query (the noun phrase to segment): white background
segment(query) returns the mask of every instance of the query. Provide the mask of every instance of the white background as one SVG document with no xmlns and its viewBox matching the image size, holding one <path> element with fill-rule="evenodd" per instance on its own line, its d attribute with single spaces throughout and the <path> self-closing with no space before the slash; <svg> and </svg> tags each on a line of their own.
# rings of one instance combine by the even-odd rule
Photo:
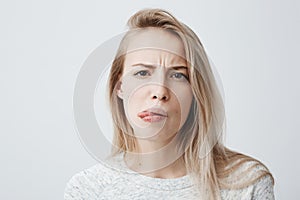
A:
<svg viewBox="0 0 300 200">
<path fill-rule="evenodd" d="M 125 30 L 125 23 L 132 14 L 142 8 L 164 8 L 188 25 L 197 33 L 205 47 L 208 54 L 215 64 L 223 82 L 227 120 L 227 146 L 257 158 L 267 165 L 275 178 L 275 191 L 276 199 L 296 199 L 299 195 L 299 175 L 300 163 L 299 158 L 300 92 L 300 63 L 299 59 L 300 11 L 299 1 L 293 0 L 280 1 L 276 0 L 220 1 L 140 1 L 32 1 L 15 1 L 0 2 L 0 79 L 0 88 L 1 94 L 0 115 L 1 125 L 0 156 L 1 160 L 0 171 L 0 199 L 62 199 L 65 185 L 72 175 L 96 163 L 82 146 L 75 130 L 72 109 L 72 98 L 75 81 L 81 66 L 90 53 L 104 41 Z"/>
</svg>

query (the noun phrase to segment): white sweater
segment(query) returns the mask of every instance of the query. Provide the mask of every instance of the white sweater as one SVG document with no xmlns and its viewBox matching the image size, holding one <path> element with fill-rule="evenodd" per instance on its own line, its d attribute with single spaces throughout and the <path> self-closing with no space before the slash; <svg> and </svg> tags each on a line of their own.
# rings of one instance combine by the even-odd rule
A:
<svg viewBox="0 0 300 200">
<path fill-rule="evenodd" d="M 126 200 L 171 199 L 183 199 L 188 200 L 199 199 L 199 194 L 191 180 L 190 175 L 186 175 L 182 177 L 169 179 L 155 178 L 139 174 L 130 170 L 126 167 L 125 163 L 121 157 L 117 157 L 114 161 L 119 167 L 111 167 L 111 165 L 100 163 L 93 166 L 74 175 L 67 184 L 65 189 L 64 200 L 94 200 L 99 199 L 103 200 L 118 199 Z M 267 176 L 257 181 L 256 183 L 243 189 L 235 190 L 221 190 L 221 198 L 224 200 L 261 200 L 274 199 L 272 180 L 270 176 Z"/>
</svg>

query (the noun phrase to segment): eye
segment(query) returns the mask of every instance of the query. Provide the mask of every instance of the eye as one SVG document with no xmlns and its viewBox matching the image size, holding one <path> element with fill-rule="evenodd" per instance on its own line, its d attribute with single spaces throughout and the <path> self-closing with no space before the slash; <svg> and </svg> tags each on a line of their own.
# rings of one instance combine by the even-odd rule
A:
<svg viewBox="0 0 300 200">
<path fill-rule="evenodd" d="M 175 73 L 171 75 L 172 78 L 179 79 L 179 80 L 184 79 L 182 78 L 188 79 L 186 75 L 182 73 Z"/>
<path fill-rule="evenodd" d="M 149 71 L 145 70 L 142 70 L 137 72 L 133 75 L 142 77 L 149 76 L 150 75 Z"/>
</svg>

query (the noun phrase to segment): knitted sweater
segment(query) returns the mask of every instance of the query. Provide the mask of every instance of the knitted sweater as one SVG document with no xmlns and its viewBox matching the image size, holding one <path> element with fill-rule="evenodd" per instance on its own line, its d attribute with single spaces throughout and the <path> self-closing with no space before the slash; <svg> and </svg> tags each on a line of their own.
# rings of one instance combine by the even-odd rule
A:
<svg viewBox="0 0 300 200">
<path fill-rule="evenodd" d="M 100 200 L 117 199 L 128 200 L 169 199 L 183 199 L 188 200 L 199 199 L 199 193 L 192 181 L 190 175 L 186 175 L 182 177 L 169 179 L 155 178 L 139 174 L 129 169 L 121 157 L 116 157 L 114 161 L 114 167 L 109 164 L 99 163 L 74 175 L 69 181 L 65 189 L 64 200 Z M 270 176 L 265 176 L 252 185 L 242 189 L 234 190 L 221 190 L 221 196 L 222 200 L 260 200 L 275 199 L 274 197 L 272 180 Z M 115 164 L 119 165 L 115 168 Z"/>
</svg>

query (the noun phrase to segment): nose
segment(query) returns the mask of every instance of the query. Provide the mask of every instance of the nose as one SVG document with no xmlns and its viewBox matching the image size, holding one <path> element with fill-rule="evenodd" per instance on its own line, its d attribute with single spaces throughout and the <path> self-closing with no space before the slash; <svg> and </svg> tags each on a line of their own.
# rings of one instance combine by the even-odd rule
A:
<svg viewBox="0 0 300 200">
<path fill-rule="evenodd" d="M 156 99 L 160 101 L 168 101 L 170 97 L 168 88 L 167 88 L 164 86 L 157 86 L 153 88 L 153 91 L 151 96 L 153 100 L 157 100 Z"/>
</svg>

